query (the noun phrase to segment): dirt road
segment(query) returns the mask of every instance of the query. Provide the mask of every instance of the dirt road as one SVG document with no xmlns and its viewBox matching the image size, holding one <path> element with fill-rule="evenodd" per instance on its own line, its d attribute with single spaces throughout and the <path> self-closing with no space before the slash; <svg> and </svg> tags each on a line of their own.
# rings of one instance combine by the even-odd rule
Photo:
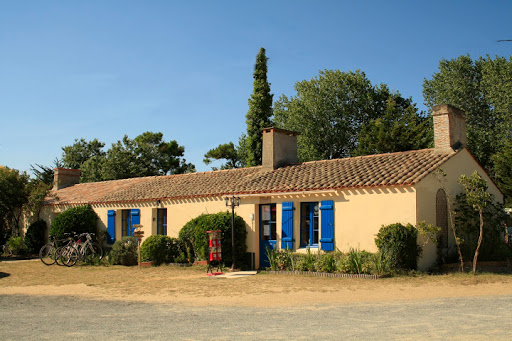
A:
<svg viewBox="0 0 512 341">
<path fill-rule="evenodd" d="M 206 277 L 204 271 L 165 267 L 145 269 L 118 267 L 77 267 L 73 268 L 47 267 L 37 261 L 0 263 L 0 338 L 13 340 L 26 339 L 115 339 L 121 340 L 150 339 L 204 340 L 213 339 L 326 339 L 512 339 L 512 333 L 508 327 L 512 319 L 512 275 L 482 275 L 477 277 L 456 275 L 426 276 L 377 280 L 358 280 L 296 276 L 260 275 L 242 278 L 226 279 Z"/>
</svg>

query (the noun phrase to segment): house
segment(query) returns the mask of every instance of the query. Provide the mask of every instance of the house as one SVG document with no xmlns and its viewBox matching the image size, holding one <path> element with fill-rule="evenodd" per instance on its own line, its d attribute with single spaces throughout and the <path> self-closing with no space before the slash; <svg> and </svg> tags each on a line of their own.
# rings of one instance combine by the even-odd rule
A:
<svg viewBox="0 0 512 341">
<path fill-rule="evenodd" d="M 375 236 L 383 225 L 399 222 L 404 224 L 424 221 L 443 227 L 439 245 L 427 245 L 420 260 L 419 269 L 425 269 L 435 264 L 438 255 L 446 252 L 455 245 L 453 237 L 448 230 L 448 218 L 447 195 L 454 196 L 463 190 L 457 181 L 461 174 L 472 174 L 475 170 L 488 182 L 489 190 L 499 202 L 503 200 L 503 195 L 466 147 L 466 134 L 464 113 L 450 105 L 439 105 L 433 109 L 435 148 L 340 159 L 297 163 L 297 133 L 275 128 L 265 129 L 263 133 L 263 166 L 179 175 L 145 177 L 92 183 L 79 183 L 80 171 L 59 168 L 55 170 L 54 188 L 40 216 L 50 224 L 56 214 L 76 205 L 90 204 L 100 218 L 99 227 L 107 231 L 110 242 L 132 234 L 134 224 L 141 224 L 146 237 L 157 234 L 176 236 L 185 223 L 203 213 L 214 213 L 227 210 L 224 197 L 236 196 L 240 198 L 240 206 L 235 210 L 246 222 L 248 252 L 252 253 L 255 266 L 265 265 L 266 259 L 265 248 L 269 246 L 303 252 L 309 248 L 327 251 L 337 250 L 348 251 L 351 247 L 376 252 Z M 445 183 L 439 182 L 435 172 L 438 168 L 446 172 Z"/>
</svg>

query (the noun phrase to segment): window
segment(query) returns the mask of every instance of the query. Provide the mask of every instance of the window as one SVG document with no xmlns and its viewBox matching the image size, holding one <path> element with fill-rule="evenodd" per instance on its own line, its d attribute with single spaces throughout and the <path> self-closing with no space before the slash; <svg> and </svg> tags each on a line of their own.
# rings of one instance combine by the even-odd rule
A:
<svg viewBox="0 0 512 341">
<path fill-rule="evenodd" d="M 122 216 L 121 235 L 122 237 L 131 235 L 130 234 L 130 229 L 132 225 L 131 220 L 131 212 L 128 208 L 127 210 L 122 210 Z"/>
<path fill-rule="evenodd" d="M 157 209 L 157 229 L 156 234 L 159 235 L 167 235 L 167 210 L 166 208 L 160 209 L 161 208 Z"/>
<path fill-rule="evenodd" d="M 448 232 L 449 224 L 447 197 L 445 192 L 443 189 L 439 189 L 436 195 L 436 225 L 441 227 L 438 237 L 438 249 L 442 250 L 448 248 Z"/>
<path fill-rule="evenodd" d="M 301 225 L 300 244 L 302 247 L 309 246 L 318 246 L 319 238 L 319 206 L 318 202 L 311 202 L 307 203 L 301 203 Z"/>
<path fill-rule="evenodd" d="M 260 204 L 261 216 L 261 240 L 276 240 L 276 204 Z"/>
</svg>

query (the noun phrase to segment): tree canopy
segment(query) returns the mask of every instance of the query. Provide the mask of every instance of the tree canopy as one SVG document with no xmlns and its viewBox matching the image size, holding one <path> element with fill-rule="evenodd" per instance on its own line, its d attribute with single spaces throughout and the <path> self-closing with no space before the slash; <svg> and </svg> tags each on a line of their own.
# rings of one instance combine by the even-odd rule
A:
<svg viewBox="0 0 512 341">
<path fill-rule="evenodd" d="M 422 129 L 417 129 L 414 124 L 419 124 L 423 127 L 429 127 L 424 121 L 431 120 L 418 112 L 411 100 L 403 98 L 398 92 L 394 93 L 384 84 L 375 87 L 366 77 L 365 73 L 359 70 L 346 72 L 338 70 L 322 70 L 316 78 L 295 83 L 296 96 L 289 97 L 282 95 L 274 106 L 275 124 L 282 128 L 299 132 L 298 141 L 298 157 L 302 161 L 341 158 L 376 152 L 398 151 L 394 148 L 410 148 L 404 141 L 411 138 L 420 141 L 413 147 L 426 148 L 430 142 L 429 138 Z M 388 141 L 391 137 L 404 142 L 379 146 L 377 144 Z M 408 128 L 406 130 L 397 128 L 392 132 L 385 132 L 386 127 L 396 125 Z M 374 130 L 382 133 L 376 138 L 369 136 Z M 366 129 L 362 135 L 363 126 Z"/>
<path fill-rule="evenodd" d="M 89 159 L 94 156 L 105 156 L 105 152 L 102 150 L 106 144 L 95 139 L 91 141 L 87 141 L 83 138 L 79 139 L 81 140 L 75 139 L 74 145 L 62 147 L 63 152 L 62 157 L 62 163 L 63 167 L 68 168 L 75 169 L 79 169 L 82 164 Z"/>
<path fill-rule="evenodd" d="M 271 118 L 273 114 L 272 109 L 273 96 L 270 92 L 270 85 L 267 80 L 267 64 L 268 58 L 266 57 L 264 48 L 260 48 L 259 52 L 256 58 L 256 62 L 253 75 L 254 80 L 253 85 L 253 92 L 249 100 L 249 109 L 246 115 L 247 131 L 246 149 L 247 153 L 247 158 L 246 162 L 248 166 L 256 166 L 261 165 L 262 157 L 262 134 L 263 128 L 270 127 L 272 124 Z"/>
<path fill-rule="evenodd" d="M 185 149 L 174 140 L 168 142 L 164 141 L 162 133 L 145 132 L 132 140 L 126 135 L 115 143 L 106 151 L 102 149 L 105 144 L 95 139 L 89 142 L 84 139 L 76 140 L 72 146 L 63 147 L 63 159 L 64 166 L 82 170 L 81 182 L 88 182 L 129 178 L 135 177 L 184 173 L 189 172 L 195 172 L 195 166 L 189 163 L 183 158 Z M 75 160 L 73 164 L 70 160 Z"/>
<path fill-rule="evenodd" d="M 434 106 L 440 104 L 450 104 L 466 112 L 468 140 L 468 147 L 486 169 L 492 173 L 492 156 L 497 153 L 512 136 L 512 58 L 497 57 L 494 59 L 488 56 L 473 60 L 466 55 L 450 60 L 442 59 L 439 64 L 439 70 L 429 79 L 425 79 L 423 85 L 423 92 L 425 103 L 430 109 Z"/>
<path fill-rule="evenodd" d="M 203 162 L 207 165 L 211 163 L 213 158 L 215 160 L 225 159 L 226 163 L 222 165 L 220 169 L 226 169 L 239 168 L 242 162 L 241 162 L 238 151 L 233 142 L 228 143 L 219 145 L 215 148 L 208 151 L 204 156 Z"/>
<path fill-rule="evenodd" d="M 29 191 L 27 186 L 29 182 L 29 177 L 26 173 L 17 171 L 19 170 L 0 167 L 0 231 L 7 229 L 17 229 L 18 228 L 22 212 L 22 207 L 28 203 L 28 199 Z"/>
</svg>

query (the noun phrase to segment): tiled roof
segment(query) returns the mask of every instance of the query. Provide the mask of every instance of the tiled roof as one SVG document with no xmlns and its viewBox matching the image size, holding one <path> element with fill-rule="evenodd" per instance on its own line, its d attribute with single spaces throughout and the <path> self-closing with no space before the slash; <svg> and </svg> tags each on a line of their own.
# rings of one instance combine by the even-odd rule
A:
<svg viewBox="0 0 512 341">
<path fill-rule="evenodd" d="M 308 162 L 284 167 L 271 171 L 265 171 L 260 167 L 255 167 L 177 175 L 144 177 L 91 183 L 84 183 L 61 189 L 52 193 L 53 197 L 46 202 L 50 204 L 105 203 L 143 201 L 162 199 L 177 199 L 238 194 L 274 193 L 352 188 L 413 185 L 423 178 L 455 154 L 456 152 L 438 154 L 432 149 L 329 160 Z"/>
</svg>

